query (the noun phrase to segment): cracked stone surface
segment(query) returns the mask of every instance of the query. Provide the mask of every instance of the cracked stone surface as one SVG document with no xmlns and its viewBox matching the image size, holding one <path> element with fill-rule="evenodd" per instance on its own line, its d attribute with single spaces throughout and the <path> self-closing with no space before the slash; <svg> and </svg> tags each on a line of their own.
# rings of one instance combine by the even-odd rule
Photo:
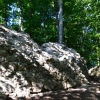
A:
<svg viewBox="0 0 100 100">
<path fill-rule="evenodd" d="M 28 97 L 30 94 L 37 93 L 43 91 L 47 91 L 63 89 L 68 89 L 68 88 L 80 86 L 89 82 L 89 77 L 87 69 L 86 62 L 80 55 L 78 52 L 73 49 L 66 46 L 62 44 L 55 43 L 49 42 L 50 43 L 45 43 L 41 46 L 40 46 L 31 39 L 29 35 L 25 33 L 21 33 L 14 30 L 12 30 L 2 25 L 0 25 L 0 91 L 4 93 L 5 94 L 9 94 L 13 93 L 13 95 L 19 97 L 24 96 Z"/>
</svg>

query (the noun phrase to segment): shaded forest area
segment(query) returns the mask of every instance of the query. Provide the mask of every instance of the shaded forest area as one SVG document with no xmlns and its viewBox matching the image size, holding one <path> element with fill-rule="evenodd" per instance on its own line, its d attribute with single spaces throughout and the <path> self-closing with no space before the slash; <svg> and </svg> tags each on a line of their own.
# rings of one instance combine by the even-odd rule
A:
<svg viewBox="0 0 100 100">
<path fill-rule="evenodd" d="M 5 100 L 10 100 L 14 99 L 15 100 L 99 100 L 100 96 L 100 45 L 99 47 L 100 41 L 100 0 L 0 0 L 0 99 Z"/>
<path fill-rule="evenodd" d="M 62 1 L 62 0 L 0 0 L 0 23 L 5 25 L 18 31 L 26 32 L 26 33 L 30 34 L 31 38 L 40 45 L 47 42 L 58 42 L 59 32 L 59 1 Z M 100 45 L 99 47 L 100 41 L 100 1 L 98 0 L 63 0 L 62 8 L 63 16 L 62 15 L 63 23 L 63 44 L 78 51 L 87 61 L 88 68 L 95 66 L 100 64 Z"/>
</svg>

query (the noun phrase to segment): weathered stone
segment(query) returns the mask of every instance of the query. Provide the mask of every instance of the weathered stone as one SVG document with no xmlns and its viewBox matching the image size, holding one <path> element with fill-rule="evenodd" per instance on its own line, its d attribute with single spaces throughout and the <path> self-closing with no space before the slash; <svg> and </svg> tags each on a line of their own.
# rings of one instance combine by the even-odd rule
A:
<svg viewBox="0 0 100 100">
<path fill-rule="evenodd" d="M 88 82 L 88 72 L 86 66 L 85 60 L 81 57 L 79 53 L 77 53 L 74 49 L 66 47 L 66 46 L 61 44 L 55 43 L 51 43 L 51 42 L 43 44 L 41 47 L 36 44 L 30 37 L 29 35 L 25 33 L 25 34 L 17 32 L 13 30 L 7 28 L 1 25 L 0 26 L 0 81 L 1 87 L 3 92 L 9 93 L 13 92 L 15 95 L 20 96 L 26 96 L 26 92 L 27 90 L 27 95 L 31 93 L 44 91 L 45 90 L 51 90 L 64 89 L 76 86 L 81 85 Z"/>
<path fill-rule="evenodd" d="M 95 81 L 100 81 L 100 66 L 96 66 L 94 67 L 90 69 L 89 68 L 89 72 L 88 70 L 90 76 L 92 76 L 92 79 L 93 77 Z"/>
</svg>

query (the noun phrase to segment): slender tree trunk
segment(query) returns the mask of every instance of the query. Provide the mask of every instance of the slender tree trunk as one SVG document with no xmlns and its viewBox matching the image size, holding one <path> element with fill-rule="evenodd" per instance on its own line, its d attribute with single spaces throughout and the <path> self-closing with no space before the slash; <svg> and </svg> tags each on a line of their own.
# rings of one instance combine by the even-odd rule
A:
<svg viewBox="0 0 100 100">
<path fill-rule="evenodd" d="M 97 64 L 99 67 L 100 63 L 99 54 L 99 48 L 98 47 L 96 48 L 97 52 Z"/>
<path fill-rule="evenodd" d="M 58 32 L 59 27 L 58 14 L 58 4 L 57 6 L 58 1 L 56 0 L 54 0 L 54 10 L 55 20 L 56 18 L 55 22 L 55 26 L 57 35 L 58 35 L 59 31 Z"/>
<path fill-rule="evenodd" d="M 63 42 L 63 23 L 62 10 L 63 12 L 62 6 L 63 0 L 59 0 L 59 14 L 58 12 L 59 20 L 59 37 L 58 41 L 61 45 Z"/>
<path fill-rule="evenodd" d="M 19 19 L 18 25 L 19 27 L 19 31 L 23 32 L 24 31 L 23 28 L 22 17 L 22 15 Z"/>
<path fill-rule="evenodd" d="M 46 43 L 46 21 L 45 16 L 46 18 L 45 7 L 45 2 L 43 0 L 43 7 L 42 11 L 43 15 L 43 28 L 44 40 L 43 42 Z"/>
<path fill-rule="evenodd" d="M 21 12 L 20 17 L 18 25 L 19 23 L 19 31 L 23 31 L 21 32 L 25 31 L 23 29 L 23 19 L 22 21 L 23 15 L 23 4 L 22 0 L 18 0 L 19 6 L 21 10 L 20 14 Z"/>
<path fill-rule="evenodd" d="M 4 2 L 4 6 L 3 13 L 4 19 L 4 23 L 7 27 L 8 16 L 7 15 L 7 8 L 6 1 L 5 0 L 2 2 Z"/>
<path fill-rule="evenodd" d="M 43 28 L 44 40 L 45 44 L 46 42 L 46 28 L 45 19 L 45 15 L 43 11 Z"/>
</svg>

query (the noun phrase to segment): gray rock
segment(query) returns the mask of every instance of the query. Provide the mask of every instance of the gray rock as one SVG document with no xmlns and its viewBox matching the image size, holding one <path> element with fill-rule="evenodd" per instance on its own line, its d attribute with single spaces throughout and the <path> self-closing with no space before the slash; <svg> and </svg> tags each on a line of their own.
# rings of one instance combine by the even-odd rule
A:
<svg viewBox="0 0 100 100">
<path fill-rule="evenodd" d="M 83 84 L 88 83 L 89 79 L 88 78 L 88 73 L 85 60 L 81 57 L 79 53 L 77 53 L 74 49 L 66 47 L 67 46 L 56 43 L 51 43 L 51 42 L 43 44 L 41 47 L 36 44 L 30 37 L 28 34 L 23 34 L 7 28 L 1 25 L 0 26 L 0 82 L 2 90 L 2 91 L 9 94 L 10 93 L 14 93 L 15 96 L 27 96 L 31 93 L 41 92 L 42 91 L 47 90 L 51 90 L 66 89 L 72 87 L 78 86 Z"/>
<path fill-rule="evenodd" d="M 96 66 L 90 69 L 89 70 L 88 72 L 91 77 L 91 79 L 92 77 L 94 81 L 99 81 L 100 83 L 100 66 Z"/>
</svg>

